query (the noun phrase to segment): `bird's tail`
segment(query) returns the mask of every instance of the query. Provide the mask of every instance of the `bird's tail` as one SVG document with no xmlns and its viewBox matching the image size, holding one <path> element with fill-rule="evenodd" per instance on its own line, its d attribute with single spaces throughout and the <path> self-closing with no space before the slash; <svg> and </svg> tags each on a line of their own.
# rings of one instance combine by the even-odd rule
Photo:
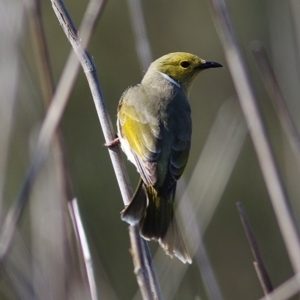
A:
<svg viewBox="0 0 300 300">
<path fill-rule="evenodd" d="M 173 199 L 166 199 L 159 195 L 156 189 L 151 186 L 145 186 L 141 181 L 130 203 L 121 213 L 122 219 L 132 225 L 139 222 L 141 235 L 144 238 L 148 240 L 157 240 L 167 254 L 173 257 L 174 255 L 184 263 L 191 263 L 192 262 L 187 250 L 175 218 L 173 203 Z"/>
</svg>

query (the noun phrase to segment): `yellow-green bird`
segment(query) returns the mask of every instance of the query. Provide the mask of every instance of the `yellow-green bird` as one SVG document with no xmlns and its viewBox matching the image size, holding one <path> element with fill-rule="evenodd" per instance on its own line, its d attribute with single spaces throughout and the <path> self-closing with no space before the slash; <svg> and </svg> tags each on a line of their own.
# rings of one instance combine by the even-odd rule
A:
<svg viewBox="0 0 300 300">
<path fill-rule="evenodd" d="M 191 258 L 186 248 L 175 218 L 173 206 L 177 181 L 181 176 L 187 163 L 190 149 L 192 128 L 191 112 L 188 95 L 193 82 L 202 71 L 212 68 L 222 67 L 220 63 L 206 61 L 190 53 L 177 52 L 165 55 L 153 62 L 144 76 L 141 83 L 133 87 L 128 88 L 123 94 L 119 103 L 117 124 L 118 136 L 121 146 L 127 157 L 136 167 L 141 177 L 138 187 L 130 203 L 121 213 L 122 219 L 132 225 L 139 223 L 141 236 L 148 240 L 157 240 L 168 255 L 177 257 L 184 263 L 192 263 Z"/>
</svg>

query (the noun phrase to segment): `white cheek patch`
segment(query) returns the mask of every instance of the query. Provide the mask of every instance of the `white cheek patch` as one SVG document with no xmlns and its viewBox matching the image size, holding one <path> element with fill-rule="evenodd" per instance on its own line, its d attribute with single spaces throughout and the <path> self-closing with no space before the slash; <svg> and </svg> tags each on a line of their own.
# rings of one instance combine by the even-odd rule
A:
<svg viewBox="0 0 300 300">
<path fill-rule="evenodd" d="M 164 73 L 163 73 L 159 71 L 157 72 L 160 74 L 167 80 L 179 88 L 181 88 L 181 85 L 172 78 Z"/>
</svg>

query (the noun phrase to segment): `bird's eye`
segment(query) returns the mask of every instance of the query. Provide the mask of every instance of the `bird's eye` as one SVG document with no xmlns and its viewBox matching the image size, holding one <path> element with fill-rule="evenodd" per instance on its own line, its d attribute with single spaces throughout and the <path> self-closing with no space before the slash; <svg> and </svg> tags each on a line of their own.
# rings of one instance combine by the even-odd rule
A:
<svg viewBox="0 0 300 300">
<path fill-rule="evenodd" d="M 186 69 L 187 68 L 191 65 L 190 64 L 188 61 L 182 61 L 180 64 L 181 67 Z"/>
</svg>

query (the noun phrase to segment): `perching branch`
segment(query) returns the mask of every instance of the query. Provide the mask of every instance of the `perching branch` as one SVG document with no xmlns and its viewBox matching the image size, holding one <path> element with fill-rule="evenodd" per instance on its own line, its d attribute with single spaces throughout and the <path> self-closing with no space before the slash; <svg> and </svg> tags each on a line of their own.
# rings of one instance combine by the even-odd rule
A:
<svg viewBox="0 0 300 300">
<path fill-rule="evenodd" d="M 95 66 L 89 54 L 82 46 L 75 27 L 62 1 L 51 0 L 52 6 L 55 13 L 80 62 L 85 73 L 91 90 L 99 119 L 104 135 L 106 143 L 109 144 L 114 138 L 114 132 L 99 83 Z M 137 227 L 130 228 L 130 235 L 132 251 L 136 255 L 138 262 L 134 260 L 137 279 L 144 299 L 162 299 L 160 288 L 157 281 L 155 271 L 152 264 L 150 253 L 145 242 L 141 238 Z M 129 179 L 122 161 L 120 150 L 117 146 L 109 152 L 117 178 L 125 206 L 129 203 L 132 194 L 132 190 L 129 183 Z"/>
</svg>

